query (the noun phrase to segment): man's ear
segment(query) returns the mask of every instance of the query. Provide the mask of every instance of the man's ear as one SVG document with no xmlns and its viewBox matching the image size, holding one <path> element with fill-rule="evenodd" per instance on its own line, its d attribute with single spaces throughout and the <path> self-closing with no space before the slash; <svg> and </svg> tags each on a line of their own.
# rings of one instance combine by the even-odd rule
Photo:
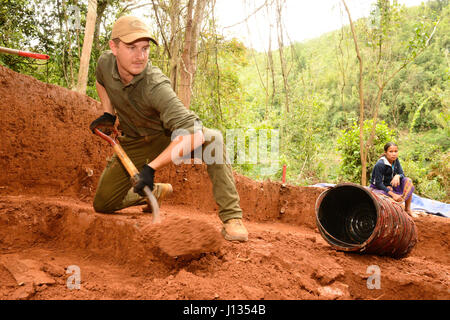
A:
<svg viewBox="0 0 450 320">
<path fill-rule="evenodd" d="M 109 41 L 109 46 L 112 52 L 115 56 L 117 55 L 118 45 L 116 45 L 116 43 L 112 40 Z"/>
</svg>

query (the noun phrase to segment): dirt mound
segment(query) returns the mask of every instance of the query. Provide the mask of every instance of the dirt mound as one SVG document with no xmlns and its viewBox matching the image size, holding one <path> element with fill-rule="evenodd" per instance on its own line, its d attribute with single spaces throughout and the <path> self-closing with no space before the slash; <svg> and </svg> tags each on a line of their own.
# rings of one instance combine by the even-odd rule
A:
<svg viewBox="0 0 450 320">
<path fill-rule="evenodd" d="M 43 83 L 31 77 L 19 74 L 0 66 L 0 114 L 0 134 L 5 142 L 0 145 L 0 164 L 5 174 L 0 175 L 0 193 L 5 194 L 36 194 L 54 196 L 72 196 L 87 202 L 92 200 L 99 177 L 112 151 L 105 142 L 90 132 L 88 126 L 101 112 L 99 103 L 88 97 L 60 87 Z M 311 228 L 315 226 L 313 214 L 315 198 L 320 194 L 322 188 L 302 188 L 284 187 L 279 183 L 266 182 L 256 183 L 243 176 L 235 175 L 238 189 L 241 199 L 241 206 L 247 213 L 246 218 L 252 221 L 271 221 L 275 219 L 288 223 L 308 224 Z M 183 194 L 183 196 L 169 198 L 169 203 L 187 205 L 208 210 L 218 210 L 212 195 L 212 186 L 207 174 L 205 165 L 172 165 L 157 173 L 156 179 L 173 184 L 175 194 Z"/>
<path fill-rule="evenodd" d="M 112 150 L 88 130 L 88 125 L 100 113 L 98 101 L 59 87 L 43 83 L 0 66 L 0 132 L 2 139 L 0 146 L 0 166 L 4 169 L 0 179 L 0 299 L 324 299 L 449 299 L 450 223 L 447 219 L 431 216 L 421 216 L 415 219 L 420 240 L 407 258 L 397 260 L 392 258 L 336 252 L 322 239 L 315 225 L 314 204 L 322 188 L 284 186 L 278 182 L 256 182 L 239 175 L 235 176 L 245 222 L 250 234 L 248 243 L 234 243 L 223 241 L 220 235 L 221 226 L 205 165 L 171 166 L 157 173 L 157 181 L 172 183 L 174 192 L 160 208 L 165 221 L 159 228 L 152 224 L 151 215 L 142 214 L 142 208 L 129 208 L 113 215 L 95 213 L 91 203 L 99 177 Z M 381 273 L 381 288 L 369 289 L 370 266 L 377 266 Z M 189 233 L 193 225 L 200 226 L 201 233 Z M 180 241 L 187 245 L 179 247 Z"/>
<path fill-rule="evenodd" d="M 104 163 L 110 152 L 99 140 L 94 138 L 87 128 L 96 115 L 100 113 L 99 104 L 94 100 L 63 88 L 43 83 L 33 78 L 24 75 L 20 75 L 6 68 L 0 66 L 0 111 L 2 115 L 0 119 L 0 134 L 4 143 L 0 144 L 0 164 L 3 169 L 3 173 L 0 177 L 1 191 L 8 194 L 37 193 L 47 195 L 69 195 L 86 197 L 94 191 L 96 181 L 99 177 Z"/>
<path fill-rule="evenodd" d="M 161 224 L 147 226 L 146 231 L 153 230 L 149 235 L 151 239 L 156 239 L 158 247 L 164 252 L 170 256 L 175 257 L 187 255 L 193 255 L 205 253 L 211 253 L 218 252 L 223 242 L 220 233 L 209 223 L 197 219 L 182 217 L 169 217 L 163 220 Z"/>
</svg>

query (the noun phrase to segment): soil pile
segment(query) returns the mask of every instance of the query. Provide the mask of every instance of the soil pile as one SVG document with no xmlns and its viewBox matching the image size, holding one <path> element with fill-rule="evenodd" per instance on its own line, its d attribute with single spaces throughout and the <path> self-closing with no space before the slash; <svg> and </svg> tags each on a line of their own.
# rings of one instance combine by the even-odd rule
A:
<svg viewBox="0 0 450 320">
<path fill-rule="evenodd" d="M 409 256 L 403 259 L 343 253 L 334 250 L 322 239 L 315 225 L 314 204 L 323 189 L 287 186 L 272 181 L 256 182 L 242 176 L 235 175 L 245 222 L 250 234 L 248 243 L 234 243 L 223 241 L 220 235 L 221 225 L 212 195 L 211 185 L 204 165 L 171 166 L 157 173 L 157 181 L 172 183 L 174 192 L 161 207 L 166 228 L 158 228 L 152 224 L 151 216 L 142 213 L 142 208 L 129 208 L 113 215 L 97 214 L 92 207 L 92 200 L 99 177 L 112 151 L 104 142 L 88 130 L 89 123 L 101 113 L 99 103 L 87 97 L 59 87 L 43 83 L 0 66 L 0 165 L 3 169 L 0 178 L 0 299 L 449 299 L 450 225 L 448 219 L 431 216 L 420 216 L 414 219 L 418 229 L 419 241 Z M 372 265 L 380 269 L 381 287 L 375 290 L 370 286 Z M 203 226 L 206 233 L 190 234 L 184 231 L 193 225 Z M 171 241 L 180 237 L 187 245 L 181 249 Z"/>
<path fill-rule="evenodd" d="M 150 225 L 147 230 L 154 230 L 148 235 L 157 241 L 157 245 L 163 252 L 172 257 L 177 257 L 187 255 L 193 255 L 205 253 L 214 253 L 219 251 L 223 242 L 221 234 L 209 223 L 196 219 L 177 216 L 166 218 L 160 225 Z"/>
</svg>

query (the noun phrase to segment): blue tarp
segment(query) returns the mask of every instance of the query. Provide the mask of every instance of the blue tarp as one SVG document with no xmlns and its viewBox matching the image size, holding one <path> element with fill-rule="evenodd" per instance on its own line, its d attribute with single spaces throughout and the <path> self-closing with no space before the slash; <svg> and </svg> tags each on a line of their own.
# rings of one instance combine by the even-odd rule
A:
<svg viewBox="0 0 450 320">
<path fill-rule="evenodd" d="M 421 197 L 413 193 L 411 204 L 411 209 L 417 211 L 422 211 L 426 213 L 440 216 L 450 218 L 450 204 L 424 198 Z M 314 187 L 333 187 L 336 185 L 325 183 L 321 183 L 311 186 Z"/>
<path fill-rule="evenodd" d="M 412 210 L 423 211 L 427 213 L 433 214 L 445 217 L 450 218 L 450 204 L 448 204 L 441 202 L 420 197 L 415 194 L 413 194 L 413 196 L 411 204 L 411 208 Z"/>
</svg>

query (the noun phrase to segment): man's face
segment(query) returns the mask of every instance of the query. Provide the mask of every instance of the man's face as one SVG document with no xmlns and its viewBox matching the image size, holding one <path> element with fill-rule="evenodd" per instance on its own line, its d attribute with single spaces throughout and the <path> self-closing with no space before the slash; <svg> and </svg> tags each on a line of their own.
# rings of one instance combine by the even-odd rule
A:
<svg viewBox="0 0 450 320">
<path fill-rule="evenodd" d="M 116 57 L 117 62 L 120 73 L 124 72 L 131 76 L 135 76 L 141 73 L 146 67 L 148 62 L 149 50 L 149 40 L 145 39 L 139 39 L 134 42 L 128 44 L 120 41 L 117 45 L 112 39 L 110 42 L 110 47 L 113 53 Z"/>
</svg>

